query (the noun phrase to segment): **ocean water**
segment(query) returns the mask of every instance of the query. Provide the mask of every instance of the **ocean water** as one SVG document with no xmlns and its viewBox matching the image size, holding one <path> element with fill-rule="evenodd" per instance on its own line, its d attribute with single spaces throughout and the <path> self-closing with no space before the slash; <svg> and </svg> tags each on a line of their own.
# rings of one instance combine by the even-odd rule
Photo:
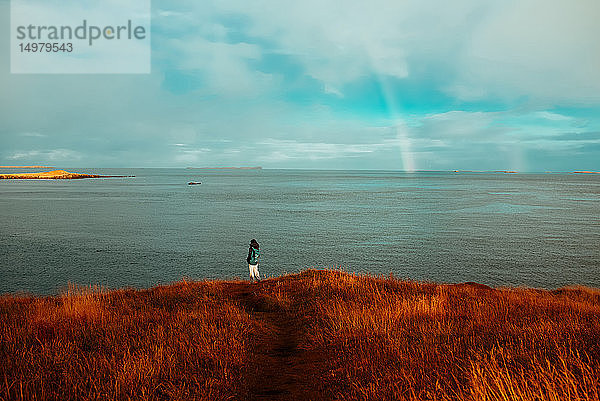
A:
<svg viewBox="0 0 600 401">
<path fill-rule="evenodd" d="M 66 169 L 104 174 L 136 175 L 132 178 L 72 180 L 0 180 L 0 293 L 27 292 L 53 295 L 71 283 L 109 287 L 149 287 L 182 279 L 246 278 L 248 269 L 245 261 L 249 239 L 256 238 L 261 245 L 261 274 L 275 276 L 312 267 L 342 269 L 346 271 L 388 275 L 415 280 L 443 282 L 473 281 L 494 286 L 525 286 L 553 288 L 569 285 L 600 286 L 600 175 L 532 174 L 354 171 L 142 169 Z M 188 186 L 187 181 L 201 181 L 202 185 Z"/>
</svg>

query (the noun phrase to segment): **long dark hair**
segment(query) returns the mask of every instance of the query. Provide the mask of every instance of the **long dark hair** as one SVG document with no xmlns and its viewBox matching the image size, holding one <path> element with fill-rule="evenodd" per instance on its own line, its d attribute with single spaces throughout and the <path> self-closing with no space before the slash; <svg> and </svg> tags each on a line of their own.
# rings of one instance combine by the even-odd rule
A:
<svg viewBox="0 0 600 401">
<path fill-rule="evenodd" d="M 259 249 L 259 245 L 257 241 L 254 239 L 253 238 L 250 242 L 250 246 L 256 249 Z"/>
</svg>

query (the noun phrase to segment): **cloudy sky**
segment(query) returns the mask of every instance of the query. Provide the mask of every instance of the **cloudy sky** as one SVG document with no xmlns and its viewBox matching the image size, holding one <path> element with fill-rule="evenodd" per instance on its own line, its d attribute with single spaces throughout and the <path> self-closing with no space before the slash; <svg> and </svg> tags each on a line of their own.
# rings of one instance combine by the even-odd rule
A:
<svg viewBox="0 0 600 401">
<path fill-rule="evenodd" d="M 1 33 L 0 98 L 0 165 L 45 164 L 62 167 L 114 167 L 261 166 L 268 168 L 412 169 L 452 169 L 542 171 L 600 170 L 600 2 L 596 0 L 409 1 L 249 0 L 230 1 L 158 0 L 152 1 L 152 74 L 135 75 L 30 75 L 10 73 L 8 28 Z M 10 26 L 10 2 L 0 0 L 1 25 Z"/>
</svg>

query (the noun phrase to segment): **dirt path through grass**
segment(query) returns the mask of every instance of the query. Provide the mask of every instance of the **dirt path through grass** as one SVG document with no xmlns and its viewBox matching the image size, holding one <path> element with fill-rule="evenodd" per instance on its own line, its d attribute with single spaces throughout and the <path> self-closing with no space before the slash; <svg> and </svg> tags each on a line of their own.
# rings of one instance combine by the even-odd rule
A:
<svg viewBox="0 0 600 401">
<path fill-rule="evenodd" d="M 316 387 L 318 383 L 319 360 L 313 353 L 299 348 L 304 329 L 301 319 L 278 303 L 265 297 L 259 287 L 268 283 L 262 282 L 257 284 L 247 283 L 237 283 L 232 292 L 237 296 L 241 305 L 256 319 L 266 327 L 265 333 L 259 334 L 250 341 L 251 349 L 250 363 L 246 368 L 248 384 L 247 400 L 300 400 L 304 401 L 324 399 L 324 395 L 320 393 Z"/>
</svg>

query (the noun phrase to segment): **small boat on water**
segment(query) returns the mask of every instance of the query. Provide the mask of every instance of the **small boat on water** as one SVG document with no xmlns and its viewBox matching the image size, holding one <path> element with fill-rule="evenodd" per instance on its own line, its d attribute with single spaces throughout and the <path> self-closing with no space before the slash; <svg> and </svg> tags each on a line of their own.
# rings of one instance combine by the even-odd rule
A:
<svg viewBox="0 0 600 401">
<path fill-rule="evenodd" d="M 188 182 L 188 185 L 199 185 L 202 183 L 200 182 Z"/>
</svg>

